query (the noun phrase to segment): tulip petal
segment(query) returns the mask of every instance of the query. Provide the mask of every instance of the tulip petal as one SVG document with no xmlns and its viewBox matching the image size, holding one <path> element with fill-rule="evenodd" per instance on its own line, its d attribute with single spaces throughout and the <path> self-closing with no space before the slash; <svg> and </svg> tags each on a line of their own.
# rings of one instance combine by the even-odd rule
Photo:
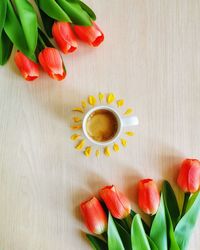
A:
<svg viewBox="0 0 200 250">
<path fill-rule="evenodd" d="M 104 36 L 102 32 L 96 24 L 94 21 L 92 26 L 84 26 L 74 25 L 74 30 L 79 39 L 87 43 L 92 46 L 96 47 L 100 45 L 103 41 L 104 40 Z"/>
<path fill-rule="evenodd" d="M 103 93 L 99 93 L 98 97 L 99 95 L 99 101 L 102 102 L 104 98 L 104 94 Z"/>
<path fill-rule="evenodd" d="M 85 109 L 87 106 L 86 100 L 85 102 L 84 99 L 81 103 L 83 109 Z"/>
<path fill-rule="evenodd" d="M 125 197 L 125 195 L 118 191 L 114 185 L 110 186 L 107 186 L 100 190 L 100 195 L 103 200 L 114 218 L 122 219 L 128 216 L 130 213 L 131 208 L 129 200 Z"/>
<path fill-rule="evenodd" d="M 39 65 L 32 61 L 21 52 L 19 51 L 17 51 L 14 58 L 15 62 L 23 77 L 28 81 L 32 81 L 39 77 Z"/>
<path fill-rule="evenodd" d="M 77 150 L 81 150 L 84 146 L 85 144 L 85 140 L 84 139 L 80 141 L 75 147 Z"/>
<path fill-rule="evenodd" d="M 154 181 L 151 179 L 144 179 L 139 182 L 138 199 L 138 203 L 141 210 L 147 214 L 154 214 L 157 212 L 160 200 L 160 196 L 156 185 Z"/>
<path fill-rule="evenodd" d="M 124 115 L 128 115 L 132 114 L 133 111 L 132 108 L 128 108 L 125 112 Z"/>
<path fill-rule="evenodd" d="M 55 40 L 62 52 L 66 54 L 69 53 L 70 53 L 76 50 L 78 46 L 77 43 L 76 38 L 73 32 L 70 24 L 66 22 L 55 22 L 53 25 L 52 30 L 52 34 Z"/>
<path fill-rule="evenodd" d="M 40 63 L 44 70 L 44 71 L 48 73 L 50 77 L 59 81 L 64 79 L 66 75 L 66 71 L 61 57 L 58 51 L 54 48 L 45 48 L 45 49 L 41 51 L 38 58 Z"/>
<path fill-rule="evenodd" d="M 76 111 L 81 113 L 85 113 L 84 112 L 83 108 L 79 107 L 75 107 L 77 108 L 73 108 L 72 111 Z"/>
<path fill-rule="evenodd" d="M 96 157 L 98 158 L 100 155 L 100 150 L 96 150 Z"/>
<path fill-rule="evenodd" d="M 92 106 L 94 106 L 96 103 L 96 98 L 93 96 L 89 96 L 88 99 L 88 103 Z"/>
<path fill-rule="evenodd" d="M 73 121 L 76 123 L 81 121 L 81 118 L 79 117 L 73 117 Z"/>
<path fill-rule="evenodd" d="M 80 136 L 79 134 L 74 134 L 71 136 L 71 140 L 75 140 L 73 141 L 77 140 Z"/>
<path fill-rule="evenodd" d="M 111 93 L 109 93 L 107 99 L 107 103 L 110 104 L 114 102 L 115 98 L 115 94 Z"/>
<path fill-rule="evenodd" d="M 182 164 L 181 166 L 177 180 L 177 183 L 181 189 L 185 192 L 189 192 L 191 193 L 195 192 L 199 190 L 200 182 L 200 163 L 198 160 L 194 159 L 185 159 Z"/>
<path fill-rule="evenodd" d="M 136 134 L 134 132 L 128 131 L 124 133 L 128 136 L 134 136 Z"/>
<path fill-rule="evenodd" d="M 73 125 L 72 124 L 71 129 L 76 130 L 80 130 L 82 127 L 82 125 Z"/>
<path fill-rule="evenodd" d="M 127 145 L 127 141 L 126 140 L 122 138 L 121 141 L 122 146 L 126 147 Z"/>
<path fill-rule="evenodd" d="M 119 151 L 119 145 L 116 143 L 114 143 L 113 148 L 114 151 L 117 152 Z"/>
<path fill-rule="evenodd" d="M 122 99 L 117 101 L 117 105 L 118 107 L 122 107 L 124 104 L 124 100 Z"/>
<path fill-rule="evenodd" d="M 80 208 L 86 225 L 89 230 L 93 233 L 98 234 L 102 234 L 107 228 L 107 218 L 105 213 L 100 203 L 96 197 L 92 197 L 92 198 L 82 203 L 81 202 Z"/>
<path fill-rule="evenodd" d="M 108 146 L 104 148 L 104 152 L 105 156 L 109 157 L 111 155 L 109 147 Z"/>
<path fill-rule="evenodd" d="M 92 152 L 92 148 L 90 147 L 86 147 L 85 152 L 84 150 L 84 154 L 86 157 L 90 157 L 90 156 Z"/>
</svg>

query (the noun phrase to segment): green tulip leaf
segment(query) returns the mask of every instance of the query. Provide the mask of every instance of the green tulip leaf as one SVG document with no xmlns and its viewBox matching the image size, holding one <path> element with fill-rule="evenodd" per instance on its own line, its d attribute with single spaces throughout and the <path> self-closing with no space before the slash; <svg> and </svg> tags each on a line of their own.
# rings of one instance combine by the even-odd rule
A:
<svg viewBox="0 0 200 250">
<path fill-rule="evenodd" d="M 191 208 L 196 200 L 197 196 L 199 195 L 199 191 L 197 191 L 197 192 L 191 195 L 188 201 L 186 209 L 186 212 Z"/>
<path fill-rule="evenodd" d="M 4 65 L 8 60 L 11 54 L 13 46 L 12 42 L 10 40 L 6 34 L 4 30 L 1 32 L 0 41 L 0 65 Z"/>
<path fill-rule="evenodd" d="M 142 219 L 143 226 L 146 233 L 147 234 L 149 235 L 150 231 L 150 228 L 148 224 Z M 136 214 L 132 209 L 131 209 L 131 213 L 130 214 L 132 217 L 133 219 Z"/>
<path fill-rule="evenodd" d="M 147 235 L 147 239 L 148 239 L 151 250 L 158 250 L 158 249 L 156 245 L 152 239 Z"/>
<path fill-rule="evenodd" d="M 132 250 L 131 243 L 131 238 L 129 232 L 120 224 L 115 220 L 114 219 L 115 223 L 115 224 L 119 233 L 120 236 L 123 244 L 126 250 Z"/>
<path fill-rule="evenodd" d="M 130 229 L 125 220 L 123 218 L 122 220 L 114 218 L 114 221 L 120 225 L 122 226 L 120 227 L 123 227 L 128 233 L 130 230 Z"/>
<path fill-rule="evenodd" d="M 168 245 L 168 249 L 171 250 L 180 250 L 177 242 L 175 237 L 174 228 L 171 216 L 169 211 L 168 204 L 169 206 L 172 211 L 173 206 L 173 204 L 169 205 L 170 201 L 170 197 L 172 190 L 168 189 L 169 187 L 169 185 L 165 182 L 164 181 L 162 188 L 162 192 L 164 200 L 165 212 L 166 219 L 167 225 L 167 231 Z M 176 219 L 174 215 L 175 224 L 176 224 L 179 217 L 179 213 L 177 211 L 177 217 Z M 171 198 L 171 202 L 175 202 L 176 199 L 175 196 L 174 194 L 174 198 L 172 194 Z M 177 209 L 175 205 L 174 204 L 174 209 Z M 172 215 L 174 213 L 171 211 Z"/>
<path fill-rule="evenodd" d="M 146 234 L 144 229 L 143 226 L 141 218 L 139 214 L 138 214 L 134 216 L 131 229 L 131 234 L 132 250 L 151 250 Z"/>
<path fill-rule="evenodd" d="M 167 237 L 167 224 L 165 214 L 165 209 L 164 204 L 163 195 L 161 195 L 160 204 L 157 212 L 152 223 L 151 229 L 150 232 L 150 237 L 154 242 L 158 248 L 158 249 L 167 250 L 168 250 Z"/>
<path fill-rule="evenodd" d="M 6 19 L 7 7 L 7 0 L 1 0 L 0 3 L 0 37 L 3 30 L 4 26 L 4 24 Z"/>
<path fill-rule="evenodd" d="M 186 250 L 189 242 L 189 239 L 196 223 L 197 218 L 200 211 L 200 191 L 194 194 L 193 194 L 189 200 L 188 205 L 186 209 L 186 213 L 184 215 L 180 220 L 177 225 L 175 229 L 175 236 L 179 246 L 181 250 Z"/>
<path fill-rule="evenodd" d="M 108 227 L 108 249 L 111 250 L 125 250 L 125 248 L 124 247 L 118 231 L 114 221 L 110 213 L 109 212 Z"/>
<path fill-rule="evenodd" d="M 14 1 L 16 8 L 22 27 L 30 53 L 34 54 L 37 45 L 38 33 L 38 28 L 37 17 L 36 13 L 33 8 L 31 4 L 26 0 L 14 0 Z"/>
<path fill-rule="evenodd" d="M 69 2 L 65 0 L 57 0 L 57 2 L 60 6 L 67 14 L 70 18 L 74 24 L 78 25 L 87 26 L 91 26 L 92 24 L 90 17 L 81 7 L 79 3 L 80 2 Z"/>
<path fill-rule="evenodd" d="M 54 19 L 53 19 L 46 14 L 46 13 L 41 10 L 40 9 L 40 13 L 44 28 L 47 34 L 51 39 L 52 37 L 52 27 L 54 23 Z"/>
<path fill-rule="evenodd" d="M 97 237 L 90 234 L 86 234 L 86 236 L 89 241 L 91 245 L 94 250 L 108 250 L 108 246 L 107 245 L 104 241 Z"/>
<path fill-rule="evenodd" d="M 91 19 L 95 21 L 96 19 L 96 15 L 92 9 L 84 3 L 85 2 L 80 1 L 80 5 L 83 10 L 86 11 L 91 18 Z"/>
<path fill-rule="evenodd" d="M 169 182 L 168 181 L 164 181 L 163 184 L 162 191 L 165 203 L 165 206 L 167 206 L 172 222 L 174 227 L 175 227 L 178 221 L 178 220 L 180 213 L 176 197 L 174 192 Z"/>
<path fill-rule="evenodd" d="M 132 218 L 136 215 L 135 211 L 133 211 L 132 208 L 130 213 L 132 217 Z"/>
<path fill-rule="evenodd" d="M 50 17 L 58 21 L 72 22 L 69 16 L 65 12 L 58 4 L 55 0 L 37 0 L 37 1 L 39 4 L 40 9 L 41 9 Z"/>
<path fill-rule="evenodd" d="M 22 52 L 33 61 L 36 61 L 36 58 L 34 54 L 30 52 L 28 48 L 23 30 L 18 18 L 10 1 L 8 1 L 7 12 L 4 28 L 5 31 L 7 35 L 14 45 Z"/>
<path fill-rule="evenodd" d="M 41 29 L 41 28 L 38 29 L 39 37 L 38 42 L 42 42 L 44 46 L 43 45 L 43 49 L 45 47 L 52 47 L 53 49 L 54 46 L 51 42 L 50 40 L 46 35 Z"/>
</svg>

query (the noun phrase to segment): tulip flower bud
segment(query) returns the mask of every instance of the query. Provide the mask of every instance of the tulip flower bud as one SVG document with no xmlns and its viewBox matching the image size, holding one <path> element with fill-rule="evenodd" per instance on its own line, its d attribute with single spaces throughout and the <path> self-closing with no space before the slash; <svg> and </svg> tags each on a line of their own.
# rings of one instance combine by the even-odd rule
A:
<svg viewBox="0 0 200 250">
<path fill-rule="evenodd" d="M 44 71 L 47 72 L 50 77 L 59 81 L 64 79 L 66 75 L 66 72 L 65 67 L 59 52 L 57 49 L 53 48 L 46 47 L 46 48 L 42 50 L 39 54 L 38 58 L 41 65 Z"/>
<path fill-rule="evenodd" d="M 130 214 L 131 208 L 129 200 L 126 198 L 124 194 L 123 194 L 119 191 L 117 189 L 114 185 L 110 186 L 107 186 L 102 189 L 101 189 L 99 193 L 101 198 L 102 198 L 110 212 L 111 212 L 112 216 L 118 219 L 122 219 L 127 217 Z"/>
<path fill-rule="evenodd" d="M 57 44 L 63 53 L 68 54 L 66 53 L 70 53 L 76 50 L 78 45 L 77 44 L 76 38 L 71 27 L 71 25 L 67 22 L 54 22 L 52 29 L 52 33 L 55 40 Z"/>
<path fill-rule="evenodd" d="M 142 179 L 144 180 L 140 180 L 139 184 L 138 195 L 138 204 L 140 208 L 144 213 L 154 215 L 157 211 L 159 206 L 160 200 L 160 195 L 157 187 L 155 183 L 152 179 Z"/>
<path fill-rule="evenodd" d="M 88 229 L 91 233 L 97 234 L 101 234 L 105 232 L 107 228 L 107 218 L 106 214 L 101 205 L 99 201 L 96 197 L 92 197 L 92 198 L 82 203 L 81 203 L 80 207 L 82 215 L 84 219 L 86 225 Z"/>
<path fill-rule="evenodd" d="M 74 32 L 75 32 L 79 39 L 86 43 L 87 43 L 92 46 L 96 47 L 100 45 L 104 40 L 104 35 L 100 29 L 96 24 L 97 23 L 93 22 L 92 26 L 84 26 L 74 25 Z"/>
<path fill-rule="evenodd" d="M 200 184 L 200 161 L 195 159 L 185 159 L 182 164 L 181 166 L 177 180 L 177 182 L 180 188 L 185 192 L 193 193 L 199 190 Z"/>
<path fill-rule="evenodd" d="M 16 65 L 20 71 L 23 77 L 28 81 L 32 81 L 39 77 L 39 65 L 32 61 L 21 52 L 19 51 L 18 50 L 15 54 L 14 59 Z"/>
</svg>

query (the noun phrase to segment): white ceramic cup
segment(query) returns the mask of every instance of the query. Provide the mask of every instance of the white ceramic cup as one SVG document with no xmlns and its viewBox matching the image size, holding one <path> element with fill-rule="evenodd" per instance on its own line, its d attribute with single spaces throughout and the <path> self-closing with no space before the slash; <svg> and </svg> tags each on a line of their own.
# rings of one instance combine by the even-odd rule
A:
<svg viewBox="0 0 200 250">
<path fill-rule="evenodd" d="M 118 112 L 118 111 L 113 108 L 109 106 L 96 106 L 88 111 L 85 115 L 83 119 L 82 127 L 83 131 L 84 134 L 87 139 L 94 144 L 101 146 L 105 146 L 112 143 L 117 140 L 120 136 L 124 127 L 133 126 L 135 126 L 139 124 L 139 122 L 138 117 L 134 116 L 128 117 L 122 117 Z M 113 138 L 107 141 L 101 142 L 97 141 L 90 137 L 90 136 L 87 131 L 87 121 L 91 114 L 99 110 L 105 110 L 109 111 L 116 117 L 118 124 L 118 129 L 116 132 L 116 133 Z"/>
</svg>

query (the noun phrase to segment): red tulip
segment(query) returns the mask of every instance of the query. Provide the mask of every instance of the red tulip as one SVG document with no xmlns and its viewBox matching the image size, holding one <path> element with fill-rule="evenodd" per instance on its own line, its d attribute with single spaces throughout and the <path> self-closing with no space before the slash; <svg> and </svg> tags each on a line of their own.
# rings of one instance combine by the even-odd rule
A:
<svg viewBox="0 0 200 250">
<path fill-rule="evenodd" d="M 200 186 L 200 161 L 195 159 L 185 159 L 182 164 L 181 167 L 178 177 L 177 182 L 180 187 L 184 192 L 188 192 L 192 193 L 198 191 L 198 190 Z"/>
<path fill-rule="evenodd" d="M 86 43 L 87 43 L 92 46 L 96 47 L 100 45 L 103 41 L 104 39 L 104 35 L 100 29 L 96 24 L 94 21 L 92 26 L 84 26 L 74 25 L 74 30 L 79 39 Z"/>
<path fill-rule="evenodd" d="M 38 58 L 41 65 L 45 72 L 47 72 L 51 78 L 58 80 L 62 80 L 65 78 L 66 74 L 66 72 L 64 64 L 60 55 L 60 54 L 57 49 L 53 48 L 48 48 L 48 47 L 44 49 L 39 53 L 39 57 Z"/>
<path fill-rule="evenodd" d="M 21 52 L 19 51 L 17 51 L 14 57 L 14 60 L 23 77 L 28 81 L 32 81 L 39 77 L 39 65 L 32 61 Z"/>
<path fill-rule="evenodd" d="M 96 197 L 92 197 L 92 198 L 82 203 L 81 202 L 80 208 L 86 225 L 89 231 L 96 234 L 101 234 L 106 231 L 107 227 L 107 218 L 105 212 L 102 207 L 99 201 Z"/>
<path fill-rule="evenodd" d="M 69 53 L 70 53 L 76 50 L 78 45 L 77 44 L 76 38 L 72 30 L 71 25 L 67 22 L 54 22 L 52 29 L 52 33 L 55 40 L 62 52 L 66 54 Z"/>
<path fill-rule="evenodd" d="M 100 195 L 107 207 L 111 213 L 113 217 L 120 219 L 126 218 L 130 213 L 131 209 L 130 203 L 128 199 L 125 197 L 126 196 L 119 191 L 118 191 L 114 185 L 110 186 L 107 186 L 100 190 Z"/>
<path fill-rule="evenodd" d="M 155 183 L 152 179 L 144 179 L 139 181 L 138 199 L 138 203 L 140 208 L 144 213 L 154 215 L 157 211 L 159 206 L 160 200 L 160 195 L 157 187 Z"/>
</svg>

